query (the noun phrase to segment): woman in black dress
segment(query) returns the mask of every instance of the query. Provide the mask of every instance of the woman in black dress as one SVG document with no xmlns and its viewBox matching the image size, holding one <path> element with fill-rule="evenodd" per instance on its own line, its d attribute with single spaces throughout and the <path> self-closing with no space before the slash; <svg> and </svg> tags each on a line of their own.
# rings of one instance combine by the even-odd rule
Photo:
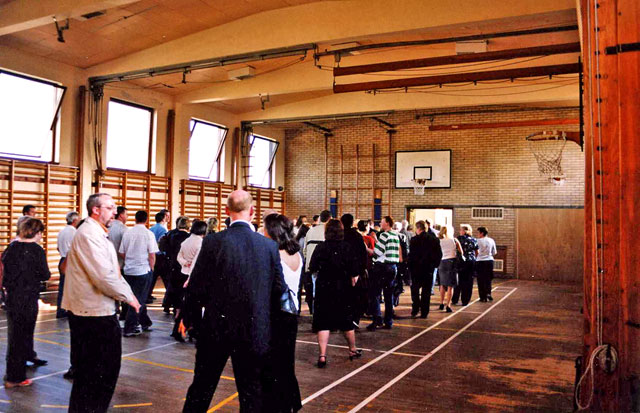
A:
<svg viewBox="0 0 640 413">
<path fill-rule="evenodd" d="M 318 273 L 315 287 L 314 312 L 312 327 L 313 331 L 317 333 L 320 352 L 317 365 L 321 368 L 325 367 L 327 362 L 327 347 L 331 331 L 341 330 L 344 334 L 349 347 L 349 355 L 350 361 L 361 356 L 362 351 L 356 348 L 353 318 L 353 289 L 358 277 L 358 263 L 350 253 L 349 245 L 344 242 L 344 230 L 340 221 L 333 219 L 325 225 L 325 241 L 317 246 L 312 255 L 309 269 L 311 273 Z"/>
<path fill-rule="evenodd" d="M 8 345 L 6 360 L 7 364 L 4 384 L 6 388 L 30 386 L 32 382 L 26 378 L 26 364 L 29 360 L 36 366 L 45 365 L 47 361 L 38 359 L 33 349 L 33 337 L 38 311 L 38 301 L 41 282 L 48 280 L 50 275 L 45 253 L 38 243 L 42 237 L 44 226 L 40 219 L 30 218 L 21 222 L 19 229 L 19 239 L 11 243 L 4 252 L 2 256 L 2 262 L 4 266 L 3 286 L 6 290 L 7 297 Z"/>
</svg>

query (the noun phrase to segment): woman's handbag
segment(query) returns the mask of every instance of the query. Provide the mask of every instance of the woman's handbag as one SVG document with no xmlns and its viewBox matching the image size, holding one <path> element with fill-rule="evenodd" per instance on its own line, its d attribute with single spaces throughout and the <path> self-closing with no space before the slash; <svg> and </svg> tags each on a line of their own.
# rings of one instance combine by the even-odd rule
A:
<svg viewBox="0 0 640 413">
<path fill-rule="evenodd" d="M 280 299 L 281 311 L 294 315 L 298 315 L 298 311 L 295 302 L 296 300 L 291 289 L 287 287 L 287 290 L 282 295 Z"/>
<path fill-rule="evenodd" d="M 457 271 L 460 272 L 462 269 L 466 260 L 463 254 L 462 254 L 457 250 L 456 249 L 456 253 L 455 266 Z"/>
</svg>

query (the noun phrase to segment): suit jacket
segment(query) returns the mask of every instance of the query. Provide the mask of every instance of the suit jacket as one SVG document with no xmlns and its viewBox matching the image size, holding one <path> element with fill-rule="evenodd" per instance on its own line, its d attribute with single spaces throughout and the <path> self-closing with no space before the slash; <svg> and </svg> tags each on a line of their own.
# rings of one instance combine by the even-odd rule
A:
<svg viewBox="0 0 640 413">
<path fill-rule="evenodd" d="M 277 243 L 253 231 L 246 223 L 239 222 L 233 224 L 226 230 L 206 236 L 190 277 L 185 300 L 185 325 L 199 325 L 201 329 L 200 334 L 211 335 L 215 340 L 229 343 L 232 348 L 261 355 L 269 351 L 269 343 L 271 339 L 271 329 L 272 311 L 280 311 L 280 298 L 287 289 L 284 281 Z M 200 320 L 203 306 L 205 310 L 204 318 Z"/>
<path fill-rule="evenodd" d="M 357 275 L 359 276 L 363 275 L 367 267 L 368 256 L 362 235 L 354 228 L 349 228 L 344 230 L 344 241 L 349 245 L 351 254 L 352 254 L 351 259 L 357 263 Z"/>
<path fill-rule="evenodd" d="M 434 269 L 438 267 L 442 258 L 442 250 L 438 238 L 431 233 L 426 231 L 411 238 L 409 252 L 409 266 L 412 274 L 416 274 L 433 273 Z"/>
</svg>

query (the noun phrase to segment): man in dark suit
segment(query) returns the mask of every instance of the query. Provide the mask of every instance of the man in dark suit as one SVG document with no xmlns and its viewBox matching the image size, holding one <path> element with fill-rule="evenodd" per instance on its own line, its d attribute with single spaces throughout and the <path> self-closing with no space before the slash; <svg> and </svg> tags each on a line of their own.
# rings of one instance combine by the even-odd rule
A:
<svg viewBox="0 0 640 413">
<path fill-rule="evenodd" d="M 254 214 L 251 194 L 238 190 L 231 193 L 227 201 L 227 212 L 231 218 L 231 224 L 227 230 L 209 235 L 204 239 L 201 250 L 191 274 L 185 298 L 185 326 L 199 325 L 194 380 L 188 391 L 183 412 L 206 412 L 228 358 L 231 357 L 239 398 L 241 412 L 260 412 L 268 410 L 268 393 L 264 388 L 263 372 L 270 349 L 272 311 L 279 311 L 279 299 L 286 290 L 284 282 L 277 243 L 256 233 L 250 222 Z M 200 322 L 203 306 L 205 310 L 204 317 Z"/>
<path fill-rule="evenodd" d="M 411 293 L 412 301 L 412 311 L 411 315 L 414 317 L 420 312 L 421 319 L 428 316 L 431 297 L 431 290 L 433 283 L 433 275 L 434 271 L 439 265 L 442 258 L 442 252 L 438 238 L 428 231 L 424 221 L 418 221 L 415 226 L 417 235 L 411 238 L 409 253 L 409 266 L 412 277 Z"/>
<path fill-rule="evenodd" d="M 351 253 L 351 257 L 357 264 L 359 278 L 354 286 L 352 307 L 353 311 L 353 322 L 355 327 L 359 329 L 359 322 L 363 314 L 366 310 L 368 301 L 367 296 L 368 291 L 364 285 L 364 277 L 367 266 L 368 257 L 365 244 L 362 236 L 357 229 L 353 227 L 354 221 L 353 215 L 349 214 L 344 214 L 340 219 L 344 228 L 344 241 L 349 245 Z"/>
</svg>

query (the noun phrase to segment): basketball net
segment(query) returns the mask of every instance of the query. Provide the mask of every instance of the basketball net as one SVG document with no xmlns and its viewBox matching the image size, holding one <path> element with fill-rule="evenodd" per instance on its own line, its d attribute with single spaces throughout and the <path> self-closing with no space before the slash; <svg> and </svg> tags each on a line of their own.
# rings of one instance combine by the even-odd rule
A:
<svg viewBox="0 0 640 413">
<path fill-rule="evenodd" d="M 424 195 L 424 189 L 426 185 L 426 179 L 412 179 L 411 181 L 413 185 L 414 189 L 414 194 L 417 195 Z"/>
<path fill-rule="evenodd" d="M 563 172 L 561 163 L 563 151 L 565 147 L 567 140 L 565 132 L 557 131 L 548 131 L 544 132 L 537 132 L 526 137 L 529 143 L 529 147 L 535 158 L 538 165 L 539 172 L 542 176 L 546 177 L 555 185 L 563 185 L 566 178 Z"/>
</svg>

